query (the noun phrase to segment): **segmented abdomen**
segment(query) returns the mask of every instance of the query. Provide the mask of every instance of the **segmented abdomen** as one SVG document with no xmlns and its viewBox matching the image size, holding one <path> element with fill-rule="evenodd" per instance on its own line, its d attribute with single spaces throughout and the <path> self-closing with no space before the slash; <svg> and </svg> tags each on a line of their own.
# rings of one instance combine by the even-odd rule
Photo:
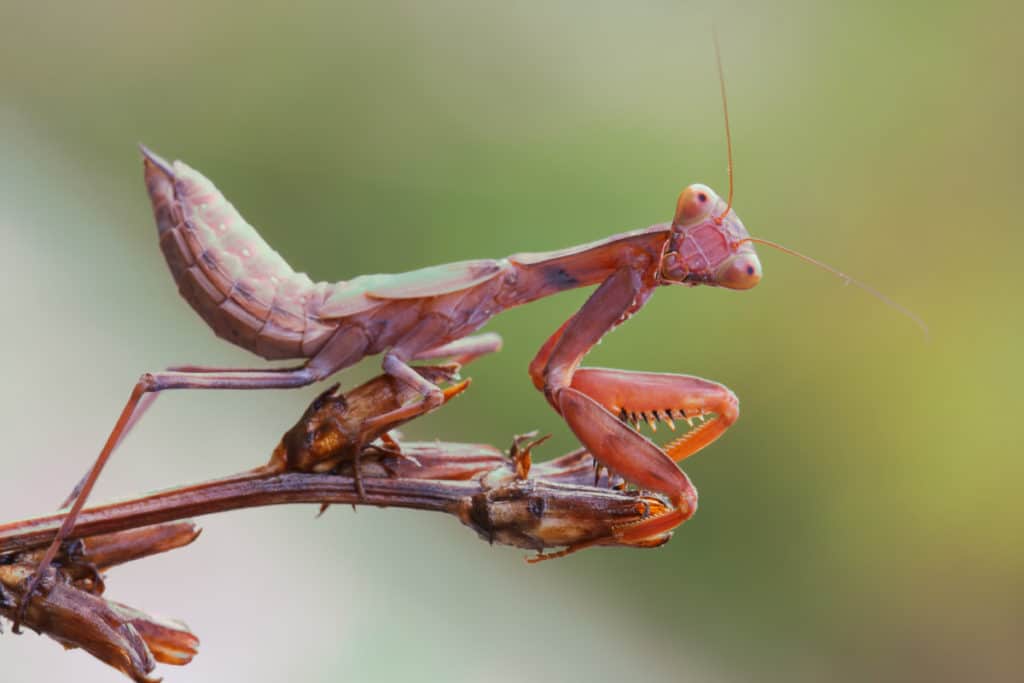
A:
<svg viewBox="0 0 1024 683">
<path fill-rule="evenodd" d="M 297 273 L 263 240 L 207 178 L 180 161 L 170 164 L 144 150 L 146 182 L 157 223 L 160 245 L 181 294 L 220 337 L 268 359 L 311 358 L 325 343 L 336 326 L 323 324 L 315 312 L 333 287 L 326 283 L 313 283 L 305 273 Z"/>
</svg>

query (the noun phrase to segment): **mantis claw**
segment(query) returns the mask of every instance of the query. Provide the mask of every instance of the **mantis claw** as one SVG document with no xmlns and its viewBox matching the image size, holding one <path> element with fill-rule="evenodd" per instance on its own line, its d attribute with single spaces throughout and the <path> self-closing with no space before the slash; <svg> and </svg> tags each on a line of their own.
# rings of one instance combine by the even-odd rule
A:
<svg viewBox="0 0 1024 683">
<path fill-rule="evenodd" d="M 609 486 L 615 487 L 611 480 L 612 470 L 623 477 L 620 488 L 627 482 L 668 496 L 669 506 L 646 512 L 641 520 L 613 528 L 616 542 L 629 545 L 660 545 L 666 541 L 672 529 L 688 519 L 697 509 L 697 493 L 689 479 L 674 463 L 713 443 L 739 416 L 737 396 L 722 385 L 693 376 L 586 368 L 574 371 L 570 385 L 557 393 L 558 409 L 580 441 L 609 472 Z M 639 432 L 640 422 L 646 422 L 653 432 L 659 420 L 674 429 L 673 414 L 693 425 L 693 419 L 707 418 L 661 449 Z M 633 430 L 624 424 L 633 423 Z"/>
<path fill-rule="evenodd" d="M 573 388 L 568 388 L 559 393 L 559 406 L 569 426 L 580 441 L 605 467 L 616 472 L 626 480 L 643 488 L 667 494 L 688 518 L 696 507 L 696 491 L 686 476 L 666 454 L 653 443 L 641 434 L 625 427 L 607 410 L 591 397 Z"/>
<path fill-rule="evenodd" d="M 601 468 L 607 471 L 609 488 L 624 489 L 627 482 L 667 496 L 667 503 L 647 506 L 640 514 L 640 519 L 612 527 L 612 540 L 617 544 L 654 548 L 666 542 L 674 528 L 691 517 L 697 508 L 697 490 L 674 462 L 691 455 L 717 439 L 738 417 L 738 401 L 733 393 L 722 385 L 693 376 L 585 368 L 573 371 L 569 385 L 552 392 L 557 408 L 573 432 L 595 459 L 595 483 L 600 480 Z M 668 444 L 664 450 L 640 433 L 640 423 L 646 423 L 655 432 L 659 421 L 675 430 L 674 415 L 693 425 L 692 420 L 708 416 L 689 431 Z M 581 548 L 568 548 L 560 553 L 531 558 L 533 562 L 560 557 Z M 622 477 L 616 483 L 613 473 Z"/>
<path fill-rule="evenodd" d="M 571 387 L 595 400 L 611 413 L 619 415 L 622 422 L 629 421 L 638 432 L 642 419 L 655 433 L 658 420 L 675 430 L 673 415 L 683 418 L 692 429 L 666 446 L 665 451 L 672 460 L 679 461 L 700 450 L 718 438 L 735 422 L 739 415 L 739 403 L 734 393 L 723 385 L 694 376 L 663 373 L 637 372 L 596 368 L 584 368 L 576 371 L 572 378 Z"/>
</svg>

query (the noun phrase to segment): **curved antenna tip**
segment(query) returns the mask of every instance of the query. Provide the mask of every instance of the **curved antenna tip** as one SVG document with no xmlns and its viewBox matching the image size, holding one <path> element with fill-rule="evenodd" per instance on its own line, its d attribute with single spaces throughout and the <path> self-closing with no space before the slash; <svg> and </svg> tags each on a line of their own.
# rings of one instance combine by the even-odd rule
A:
<svg viewBox="0 0 1024 683">
<path fill-rule="evenodd" d="M 845 285 L 853 285 L 867 292 L 914 322 L 921 330 L 926 341 L 930 341 L 930 330 L 926 322 L 915 313 L 865 282 L 860 281 L 841 271 L 823 262 L 776 242 L 756 237 L 746 237 L 741 242 L 750 242 L 764 245 L 800 259 L 840 278 Z"/>
</svg>

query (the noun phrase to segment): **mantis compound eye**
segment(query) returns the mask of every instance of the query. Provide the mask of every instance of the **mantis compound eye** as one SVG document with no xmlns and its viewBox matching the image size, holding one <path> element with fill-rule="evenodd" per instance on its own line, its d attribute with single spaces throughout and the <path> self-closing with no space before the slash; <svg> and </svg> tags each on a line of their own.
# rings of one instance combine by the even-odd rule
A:
<svg viewBox="0 0 1024 683">
<path fill-rule="evenodd" d="M 762 276 L 761 264 L 756 254 L 751 250 L 744 250 L 727 259 L 716 271 L 715 280 L 720 286 L 739 290 L 750 289 L 758 284 Z"/>
<path fill-rule="evenodd" d="M 718 202 L 718 196 L 708 186 L 701 184 L 693 184 L 684 189 L 679 197 L 673 224 L 683 226 L 697 224 L 711 214 L 713 208 Z"/>
</svg>

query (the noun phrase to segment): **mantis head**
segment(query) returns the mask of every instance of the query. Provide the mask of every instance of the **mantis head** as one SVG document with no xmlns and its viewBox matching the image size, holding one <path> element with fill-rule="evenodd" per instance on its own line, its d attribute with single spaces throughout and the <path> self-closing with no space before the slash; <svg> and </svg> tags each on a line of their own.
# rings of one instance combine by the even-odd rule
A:
<svg viewBox="0 0 1024 683">
<path fill-rule="evenodd" d="M 660 263 L 659 278 L 663 284 L 682 284 L 692 286 L 704 284 L 742 290 L 750 289 L 759 283 L 762 273 L 760 262 L 753 245 L 758 243 L 798 258 L 837 276 L 847 284 L 852 284 L 866 291 L 911 319 L 920 327 L 926 338 L 929 334 L 927 324 L 914 313 L 872 287 L 822 262 L 776 242 L 750 235 L 732 208 L 734 185 L 732 145 L 725 83 L 717 32 L 712 30 L 723 110 L 728 164 L 729 190 L 728 200 L 723 200 L 706 185 L 694 184 L 685 188 L 679 197 L 669 239 Z"/>
<path fill-rule="evenodd" d="M 728 164 L 729 188 L 728 200 L 724 201 L 706 185 L 694 184 L 687 187 L 680 194 L 671 228 L 671 236 L 661 261 L 660 276 L 663 282 L 693 286 L 703 284 L 741 290 L 750 289 L 759 283 L 763 271 L 749 234 L 732 208 L 734 186 L 731 136 L 725 82 L 717 31 L 712 31 L 724 115 Z"/>
<path fill-rule="evenodd" d="M 731 206 L 706 185 L 694 184 L 684 189 L 679 197 L 667 250 L 662 259 L 660 275 L 663 281 L 693 286 L 700 284 L 738 289 L 750 289 L 760 282 L 762 272 L 761 265 L 748 233 Z"/>
</svg>

